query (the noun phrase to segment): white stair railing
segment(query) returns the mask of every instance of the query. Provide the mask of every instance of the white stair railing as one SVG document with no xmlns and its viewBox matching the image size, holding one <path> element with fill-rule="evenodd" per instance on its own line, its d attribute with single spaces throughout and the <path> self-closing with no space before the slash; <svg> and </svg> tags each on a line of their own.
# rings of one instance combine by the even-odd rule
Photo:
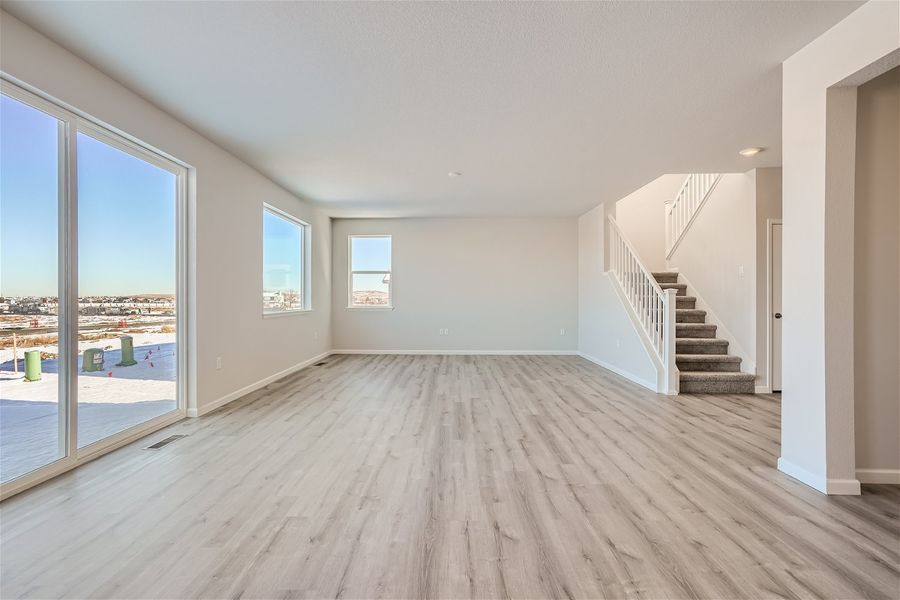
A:
<svg viewBox="0 0 900 600">
<path fill-rule="evenodd" d="M 670 258 L 721 178 L 721 174 L 711 173 L 696 173 L 689 174 L 672 203 L 667 203 L 666 214 L 667 247 L 666 258 Z"/>
<path fill-rule="evenodd" d="M 662 368 L 657 387 L 658 392 L 669 394 L 678 394 L 678 372 L 675 362 L 675 330 L 676 290 L 672 289 L 663 290 L 651 273 L 643 264 L 638 255 L 617 224 L 613 216 L 609 214 L 610 254 L 609 269 L 620 286 L 637 319 L 638 324 L 645 335 Z"/>
</svg>

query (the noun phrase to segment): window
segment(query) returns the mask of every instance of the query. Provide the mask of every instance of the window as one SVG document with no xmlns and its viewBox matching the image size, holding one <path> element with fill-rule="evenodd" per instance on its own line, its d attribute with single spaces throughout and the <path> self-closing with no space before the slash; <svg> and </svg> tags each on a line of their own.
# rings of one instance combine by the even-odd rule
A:
<svg viewBox="0 0 900 600">
<path fill-rule="evenodd" d="M 264 205 L 263 214 L 263 315 L 283 314 L 311 310 L 308 276 L 309 272 L 309 225 L 269 205 Z"/>
<path fill-rule="evenodd" d="M 349 240 L 349 307 L 376 308 L 392 308 L 391 283 L 391 262 L 392 240 L 390 235 L 350 235 Z"/>
</svg>

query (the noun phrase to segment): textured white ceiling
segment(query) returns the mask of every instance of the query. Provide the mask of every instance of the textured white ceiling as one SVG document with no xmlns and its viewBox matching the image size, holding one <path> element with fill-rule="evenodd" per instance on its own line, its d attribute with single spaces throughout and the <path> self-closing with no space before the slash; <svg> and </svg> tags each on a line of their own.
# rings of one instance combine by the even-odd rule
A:
<svg viewBox="0 0 900 600">
<path fill-rule="evenodd" d="M 735 171 L 781 164 L 780 63 L 857 7 L 860 2 L 537 3 L 61 2 L 5 2 L 4 8 L 236 154 L 285 187 L 316 202 L 336 216 L 523 215 L 577 215 L 603 201 L 619 198 L 666 172 Z M 749 146 L 770 148 L 754 159 L 738 157 L 737 150 Z"/>
</svg>

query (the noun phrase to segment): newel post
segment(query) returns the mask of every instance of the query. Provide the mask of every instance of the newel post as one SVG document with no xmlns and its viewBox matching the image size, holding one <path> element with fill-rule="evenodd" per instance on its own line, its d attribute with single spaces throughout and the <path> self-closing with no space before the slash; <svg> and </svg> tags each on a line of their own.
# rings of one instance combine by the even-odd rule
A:
<svg viewBox="0 0 900 600">
<path fill-rule="evenodd" d="M 672 218 L 671 214 L 674 202 L 674 198 L 670 200 L 665 201 L 664 205 L 665 241 L 665 252 L 668 253 L 672 246 L 673 241 L 672 226 Z"/>
<path fill-rule="evenodd" d="M 664 388 L 661 392 L 670 395 L 679 394 L 679 376 L 676 364 L 676 332 L 675 325 L 676 321 L 677 293 L 675 289 L 665 289 L 664 305 L 663 336 Z"/>
</svg>

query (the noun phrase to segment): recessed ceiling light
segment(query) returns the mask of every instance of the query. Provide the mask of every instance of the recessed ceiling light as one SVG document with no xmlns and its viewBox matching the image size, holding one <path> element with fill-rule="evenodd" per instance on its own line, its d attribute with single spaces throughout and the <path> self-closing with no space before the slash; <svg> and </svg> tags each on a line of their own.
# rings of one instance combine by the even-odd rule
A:
<svg viewBox="0 0 900 600">
<path fill-rule="evenodd" d="M 450 172 L 448 172 L 448 176 L 451 177 L 460 177 L 461 175 L 461 173 L 460 172 L 452 171 Z"/>
<path fill-rule="evenodd" d="M 739 153 L 741 155 L 747 157 L 753 156 L 763 151 L 765 149 L 758 147 L 751 147 L 740 150 Z"/>
</svg>

